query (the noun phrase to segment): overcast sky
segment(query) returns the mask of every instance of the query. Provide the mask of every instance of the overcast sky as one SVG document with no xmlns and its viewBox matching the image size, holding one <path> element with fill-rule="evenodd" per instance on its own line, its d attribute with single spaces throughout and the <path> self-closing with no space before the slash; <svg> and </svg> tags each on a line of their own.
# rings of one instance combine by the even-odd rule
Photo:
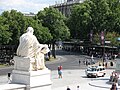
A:
<svg viewBox="0 0 120 90">
<path fill-rule="evenodd" d="M 59 2 L 62 0 L 0 0 L 0 13 L 7 10 L 7 11 L 13 9 L 21 12 L 24 13 L 29 12 L 27 13 L 31 12 L 36 13 L 41 10 L 43 10 L 43 8 L 48 7 L 55 4 L 55 1 Z"/>
</svg>

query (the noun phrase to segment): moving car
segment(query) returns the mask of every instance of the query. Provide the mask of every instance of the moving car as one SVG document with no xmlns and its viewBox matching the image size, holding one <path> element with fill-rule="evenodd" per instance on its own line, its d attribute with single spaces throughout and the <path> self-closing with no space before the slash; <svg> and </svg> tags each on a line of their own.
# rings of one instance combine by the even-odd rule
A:
<svg viewBox="0 0 120 90">
<path fill-rule="evenodd" d="M 100 76 L 104 77 L 106 73 L 105 70 L 106 69 L 102 66 L 92 66 L 88 67 L 85 71 L 85 72 L 88 78 L 89 77 L 100 77 Z"/>
</svg>

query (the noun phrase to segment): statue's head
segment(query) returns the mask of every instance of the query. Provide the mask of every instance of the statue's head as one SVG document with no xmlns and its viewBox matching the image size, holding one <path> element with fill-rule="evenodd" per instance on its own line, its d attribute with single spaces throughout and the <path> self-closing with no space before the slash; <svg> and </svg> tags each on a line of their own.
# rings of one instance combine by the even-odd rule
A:
<svg viewBox="0 0 120 90">
<path fill-rule="evenodd" d="M 27 32 L 33 34 L 34 30 L 32 27 L 28 27 L 27 30 Z"/>
</svg>

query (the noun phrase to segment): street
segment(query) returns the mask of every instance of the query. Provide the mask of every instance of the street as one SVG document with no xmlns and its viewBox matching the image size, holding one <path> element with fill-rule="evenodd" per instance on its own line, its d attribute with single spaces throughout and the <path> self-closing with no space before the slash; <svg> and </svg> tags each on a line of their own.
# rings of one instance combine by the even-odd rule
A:
<svg viewBox="0 0 120 90">
<path fill-rule="evenodd" d="M 85 74 L 85 68 L 86 70 L 87 66 L 83 64 L 83 62 L 85 59 L 85 57 L 89 57 L 85 55 L 81 55 L 78 53 L 68 52 L 60 50 L 57 50 L 56 52 L 57 58 L 56 60 L 50 61 L 46 61 L 46 67 L 50 69 L 51 71 L 52 88 L 52 90 L 66 90 L 67 86 L 68 86 L 72 89 L 70 90 L 75 90 L 77 86 L 80 86 L 80 90 L 86 90 L 90 89 L 91 90 L 109 90 L 109 89 L 111 86 L 111 84 L 107 84 L 105 83 L 109 81 L 109 77 L 111 73 L 114 69 L 115 68 L 111 69 L 106 69 L 106 73 L 105 77 L 91 78 L 87 78 Z M 8 79 L 7 81 L 7 73 L 12 71 L 13 70 L 13 66 L 10 67 L 2 68 L 1 67 L 0 72 L 1 76 L 0 81 L 1 84 L 7 83 Z M 63 78 L 58 78 L 57 66 L 62 65 L 63 69 L 62 70 L 63 74 Z M 95 62 L 99 61 L 98 60 L 96 57 Z M 79 65 L 79 61 L 80 59 L 81 63 Z"/>
<path fill-rule="evenodd" d="M 81 55 L 78 53 L 71 52 L 67 52 L 62 50 L 56 50 L 57 59 L 52 61 L 46 61 L 46 67 L 47 67 L 51 70 L 57 70 L 57 67 L 60 65 L 64 66 L 63 67 L 63 69 L 72 69 L 70 70 L 75 69 L 85 69 L 86 67 L 87 66 L 83 65 L 82 61 L 85 59 L 86 55 Z M 0 75 L 5 75 L 9 72 L 12 72 L 13 68 L 13 66 L 9 67 L 1 68 L 0 71 Z M 79 66 L 79 60 L 81 60 L 81 64 Z"/>
<path fill-rule="evenodd" d="M 59 59 L 58 60 L 50 62 L 46 62 L 46 66 L 51 70 L 57 70 L 57 67 L 60 65 L 64 66 L 63 67 L 63 69 L 71 69 L 69 70 L 78 69 L 85 69 L 87 66 L 83 64 L 83 62 L 85 59 L 85 57 L 90 57 L 85 55 L 80 55 L 79 53 L 71 52 L 69 52 L 61 50 L 56 50 L 57 59 L 58 57 Z M 79 66 L 79 59 L 81 62 Z M 95 61 L 97 61 L 96 59 Z"/>
</svg>

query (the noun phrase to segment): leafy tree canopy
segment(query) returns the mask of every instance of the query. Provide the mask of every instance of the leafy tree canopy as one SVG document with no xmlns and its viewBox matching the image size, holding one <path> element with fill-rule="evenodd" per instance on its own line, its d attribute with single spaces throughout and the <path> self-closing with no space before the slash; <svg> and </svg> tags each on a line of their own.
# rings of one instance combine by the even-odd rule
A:
<svg viewBox="0 0 120 90">
<path fill-rule="evenodd" d="M 93 32 L 93 34 L 96 35 L 102 31 L 105 31 L 106 33 L 110 33 L 109 32 L 113 34 L 112 32 L 116 32 L 116 33 L 120 34 L 120 29 L 119 31 L 120 25 L 120 4 L 119 0 L 87 0 L 82 3 L 75 5 L 70 9 L 72 9 L 71 14 L 71 15 L 68 20 L 67 24 L 70 29 L 70 31 L 72 38 L 74 38 L 82 40 L 89 40 L 89 35 L 92 30 Z"/>
<path fill-rule="evenodd" d="M 65 18 L 65 16 L 61 14 L 62 13 L 57 10 L 57 9 L 50 7 L 51 8 L 46 8 L 42 11 L 39 11 L 37 15 L 38 18 L 41 22 L 43 26 L 48 27 L 49 31 L 51 34 L 53 38 L 52 41 L 54 42 L 61 39 L 61 40 L 64 39 L 64 40 L 68 38 L 70 35 L 69 30 L 65 24 L 64 22 Z M 65 32 L 67 33 L 64 33 Z"/>
<path fill-rule="evenodd" d="M 16 10 L 10 10 L 12 11 L 7 12 L 9 11 L 4 11 L 0 17 L 0 33 L 1 31 L 0 35 L 1 39 L 0 38 L 1 44 L 12 44 L 17 45 L 19 42 L 19 38 L 22 34 L 26 32 L 27 27 L 31 26 L 32 27 L 34 28 L 34 32 L 36 33 L 34 33 L 37 37 L 39 41 L 39 42 L 44 43 L 45 43 L 49 42 L 52 38 L 51 33 L 49 33 L 49 31 L 47 27 L 43 27 L 40 21 L 36 19 L 34 18 L 36 17 L 32 17 L 24 16 L 21 12 L 17 12 Z"/>
</svg>

